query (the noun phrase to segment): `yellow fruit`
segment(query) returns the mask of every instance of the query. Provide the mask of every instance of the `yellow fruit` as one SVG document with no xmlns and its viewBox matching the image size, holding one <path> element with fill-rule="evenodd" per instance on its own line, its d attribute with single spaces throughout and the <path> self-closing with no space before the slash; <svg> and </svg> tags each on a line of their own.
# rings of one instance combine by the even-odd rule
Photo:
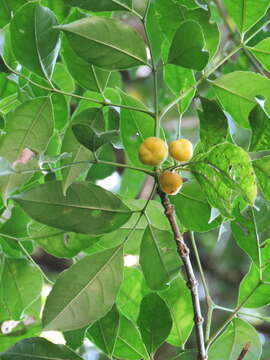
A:
<svg viewBox="0 0 270 360">
<path fill-rule="evenodd" d="M 183 183 L 183 179 L 182 178 L 178 173 L 169 171 L 164 171 L 160 176 L 159 181 L 161 190 L 166 193 L 170 195 L 176 195 L 179 191 L 181 188 Z"/>
<path fill-rule="evenodd" d="M 169 152 L 172 157 L 176 160 L 180 161 L 181 162 L 188 161 L 192 158 L 193 154 L 193 146 L 191 142 L 188 140 L 183 138 L 171 142 L 169 146 Z"/>
<path fill-rule="evenodd" d="M 148 165 L 157 166 L 159 165 L 167 158 L 168 154 L 168 147 L 166 143 L 162 140 L 158 138 L 154 137 L 148 137 L 150 138 L 145 139 L 143 143 L 140 145 L 139 150 L 139 158 L 142 163 Z"/>
</svg>

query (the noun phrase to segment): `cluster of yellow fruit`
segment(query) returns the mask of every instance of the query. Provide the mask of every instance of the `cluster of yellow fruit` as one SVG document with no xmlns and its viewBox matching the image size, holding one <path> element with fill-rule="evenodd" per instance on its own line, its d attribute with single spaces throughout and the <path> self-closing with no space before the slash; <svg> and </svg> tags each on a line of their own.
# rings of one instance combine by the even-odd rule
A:
<svg viewBox="0 0 270 360">
<path fill-rule="evenodd" d="M 183 162 L 188 161 L 192 158 L 193 152 L 193 147 L 192 143 L 188 140 L 183 138 L 173 141 L 169 144 L 169 149 L 166 143 L 162 140 L 158 138 L 154 137 L 149 137 L 140 145 L 139 152 L 139 158 L 142 163 L 148 165 L 155 166 L 159 166 L 162 162 L 166 160 L 169 153 L 172 158 L 178 161 Z M 159 180 L 160 186 L 163 191 L 168 194 L 173 195 L 177 194 L 181 188 L 183 183 L 183 179 L 177 172 L 173 171 L 165 170 L 160 176 Z"/>
</svg>

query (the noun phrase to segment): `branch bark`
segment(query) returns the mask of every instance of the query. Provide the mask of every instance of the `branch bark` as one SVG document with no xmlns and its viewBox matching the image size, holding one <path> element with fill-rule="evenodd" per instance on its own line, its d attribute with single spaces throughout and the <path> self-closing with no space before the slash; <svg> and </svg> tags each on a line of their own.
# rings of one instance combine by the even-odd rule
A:
<svg viewBox="0 0 270 360">
<path fill-rule="evenodd" d="M 158 192 L 161 199 L 162 204 L 165 210 L 165 214 L 169 221 L 174 234 L 174 238 L 176 243 L 178 253 L 181 258 L 183 262 L 187 278 L 187 285 L 190 290 L 192 298 L 194 314 L 194 319 L 198 349 L 198 360 L 207 360 L 208 358 L 205 346 L 203 326 L 203 322 L 204 320 L 202 316 L 200 303 L 198 289 L 198 283 L 195 276 L 192 264 L 190 258 L 190 251 L 187 245 L 184 240 L 177 223 L 175 215 L 174 206 L 170 202 L 168 196 L 159 189 Z"/>
<path fill-rule="evenodd" d="M 243 360 L 247 354 L 250 348 L 251 344 L 252 343 L 247 343 L 244 347 L 239 356 L 237 360 Z"/>
</svg>

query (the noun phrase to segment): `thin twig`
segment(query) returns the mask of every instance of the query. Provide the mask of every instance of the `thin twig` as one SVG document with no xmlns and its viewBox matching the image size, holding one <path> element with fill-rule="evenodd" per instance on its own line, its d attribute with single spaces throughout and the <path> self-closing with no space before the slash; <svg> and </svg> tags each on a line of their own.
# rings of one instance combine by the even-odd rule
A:
<svg viewBox="0 0 270 360">
<path fill-rule="evenodd" d="M 159 195 L 161 199 L 162 204 L 165 210 L 165 214 L 169 220 L 172 230 L 173 231 L 178 253 L 181 258 L 183 262 L 187 278 L 187 285 L 190 290 L 193 304 L 194 316 L 194 321 L 195 325 L 197 342 L 198 346 L 198 360 L 207 360 L 208 358 L 205 346 L 204 338 L 203 323 L 203 319 L 202 315 L 198 290 L 198 283 L 195 276 L 192 264 L 190 258 L 190 251 L 187 245 L 184 240 L 179 228 L 176 220 L 174 208 L 169 199 L 167 195 L 160 190 L 158 190 Z"/>
<path fill-rule="evenodd" d="M 225 330 L 228 325 L 238 313 L 240 310 L 254 293 L 262 284 L 261 281 L 259 281 L 250 292 L 236 308 L 231 314 L 227 320 L 226 320 L 209 340 L 207 343 L 207 350 L 210 346 L 219 335 Z"/>
<path fill-rule="evenodd" d="M 160 120 L 176 105 L 184 98 L 195 88 L 202 83 L 207 80 L 208 77 L 213 73 L 229 59 L 235 54 L 242 48 L 242 45 L 240 45 L 235 48 L 226 56 L 211 68 L 201 77 L 191 86 L 185 91 L 179 95 L 179 96 L 166 106 L 160 116 Z"/>
<path fill-rule="evenodd" d="M 38 87 L 49 92 L 56 93 L 75 98 L 82 100 L 88 101 L 105 106 L 119 107 L 120 108 L 127 109 L 140 112 L 145 113 L 153 117 L 154 117 L 154 114 L 150 111 L 146 109 L 121 104 L 117 104 L 106 101 L 90 98 L 76 94 L 60 90 L 54 87 L 48 87 L 41 85 L 30 79 L 30 78 L 16 70 L 12 68 L 5 62 L 4 62 L 6 66 L 9 70 L 12 73 L 26 80 L 33 85 Z"/>
<path fill-rule="evenodd" d="M 239 315 L 243 317 L 249 317 L 251 318 L 260 320 L 264 322 L 269 322 L 269 318 L 267 317 L 262 316 L 255 314 L 244 312 L 239 311 L 238 314 Z M 218 310 L 229 312 L 234 312 L 234 309 L 232 309 L 217 305 L 215 305 L 215 309 Z"/>
<path fill-rule="evenodd" d="M 251 343 L 250 342 L 246 344 L 240 354 L 237 360 L 243 360 L 247 354 L 251 346 Z"/>
<path fill-rule="evenodd" d="M 210 294 L 206 280 L 202 266 L 200 259 L 198 250 L 194 235 L 194 232 L 190 231 L 190 236 L 193 249 L 196 259 L 199 270 L 200 275 L 202 282 L 202 283 L 204 290 L 207 309 L 206 321 L 205 332 L 205 340 L 208 341 L 210 336 L 211 325 L 213 312 L 215 308 L 215 305 Z"/>
</svg>

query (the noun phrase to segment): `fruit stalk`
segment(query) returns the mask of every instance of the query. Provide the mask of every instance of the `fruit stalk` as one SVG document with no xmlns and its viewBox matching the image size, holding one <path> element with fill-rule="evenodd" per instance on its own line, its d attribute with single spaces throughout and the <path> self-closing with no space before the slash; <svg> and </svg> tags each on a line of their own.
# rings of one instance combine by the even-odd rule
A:
<svg viewBox="0 0 270 360">
<path fill-rule="evenodd" d="M 165 214 L 169 221 L 173 232 L 177 248 L 178 253 L 181 258 L 183 262 L 187 278 L 187 285 L 190 290 L 193 304 L 194 316 L 194 321 L 195 325 L 197 342 L 198 346 L 198 360 L 207 360 L 208 358 L 205 346 L 203 326 L 203 320 L 201 309 L 198 290 L 198 282 L 195 277 L 193 267 L 190 258 L 190 251 L 187 245 L 184 240 L 177 223 L 175 215 L 174 206 L 170 202 L 169 198 L 164 192 L 159 189 L 158 192 L 161 199 L 162 204 L 165 210 Z"/>
</svg>

